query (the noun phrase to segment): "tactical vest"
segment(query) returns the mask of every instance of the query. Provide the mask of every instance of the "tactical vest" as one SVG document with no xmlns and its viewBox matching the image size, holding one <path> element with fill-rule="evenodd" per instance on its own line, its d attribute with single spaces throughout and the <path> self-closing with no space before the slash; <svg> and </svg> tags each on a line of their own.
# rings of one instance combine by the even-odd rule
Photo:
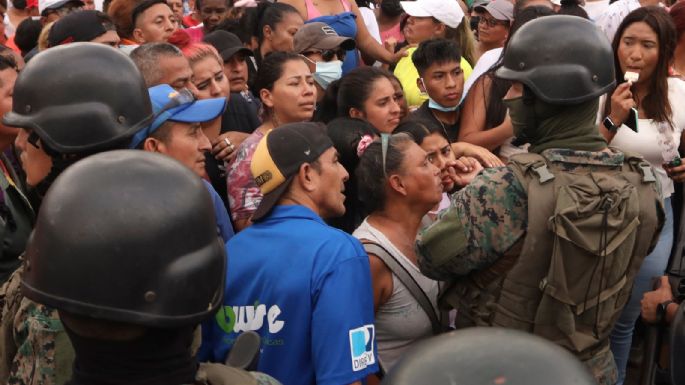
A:
<svg viewBox="0 0 685 385">
<path fill-rule="evenodd" d="M 528 224 L 526 236 L 492 266 L 457 283 L 451 295 L 444 299 L 452 306 L 459 306 L 457 326 L 498 326 L 522 330 L 542 336 L 568 349 L 584 361 L 591 360 L 599 351 L 608 352 L 608 337 L 630 294 L 634 278 L 663 223 L 663 214 L 653 172 L 649 164 L 639 156 L 625 153 L 623 166 L 585 165 L 549 161 L 537 154 L 521 154 L 511 157 L 509 165 L 528 195 Z"/>
</svg>

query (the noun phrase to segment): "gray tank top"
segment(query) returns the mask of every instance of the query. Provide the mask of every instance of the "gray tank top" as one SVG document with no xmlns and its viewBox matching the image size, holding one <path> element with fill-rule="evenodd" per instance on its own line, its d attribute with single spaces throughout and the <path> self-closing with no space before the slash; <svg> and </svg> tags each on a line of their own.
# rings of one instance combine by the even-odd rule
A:
<svg viewBox="0 0 685 385">
<path fill-rule="evenodd" d="M 396 362 L 411 344 L 421 339 L 432 336 L 432 329 L 430 320 L 419 304 L 397 277 L 393 273 L 393 291 L 387 302 L 379 307 L 375 317 L 376 336 L 379 360 L 385 371 L 390 370 Z M 400 264 L 404 266 L 430 300 L 437 313 L 437 298 L 439 291 L 438 281 L 433 280 L 421 274 L 420 270 L 402 253 L 377 229 L 365 220 L 352 234 L 357 238 L 372 241 L 382 246 L 398 260 Z"/>
</svg>

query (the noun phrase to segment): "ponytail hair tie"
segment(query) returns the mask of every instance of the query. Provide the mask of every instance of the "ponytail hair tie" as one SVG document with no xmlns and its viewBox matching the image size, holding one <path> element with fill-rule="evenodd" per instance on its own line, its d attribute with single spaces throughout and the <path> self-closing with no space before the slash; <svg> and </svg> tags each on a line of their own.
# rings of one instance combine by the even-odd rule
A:
<svg viewBox="0 0 685 385">
<path fill-rule="evenodd" d="M 357 146 L 357 156 L 360 158 L 368 147 L 374 140 L 373 136 L 369 135 L 364 135 L 360 140 Z"/>
</svg>

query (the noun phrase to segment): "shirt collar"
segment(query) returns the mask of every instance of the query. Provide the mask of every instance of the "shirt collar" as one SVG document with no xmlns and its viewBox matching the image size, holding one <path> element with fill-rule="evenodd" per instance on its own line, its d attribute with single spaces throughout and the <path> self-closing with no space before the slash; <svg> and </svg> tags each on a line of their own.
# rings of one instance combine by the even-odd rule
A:
<svg viewBox="0 0 685 385">
<path fill-rule="evenodd" d="M 309 219 L 320 223 L 325 224 L 322 218 L 309 208 L 302 205 L 276 205 L 265 219 L 261 222 L 267 222 L 275 220 L 294 219 Z"/>
</svg>

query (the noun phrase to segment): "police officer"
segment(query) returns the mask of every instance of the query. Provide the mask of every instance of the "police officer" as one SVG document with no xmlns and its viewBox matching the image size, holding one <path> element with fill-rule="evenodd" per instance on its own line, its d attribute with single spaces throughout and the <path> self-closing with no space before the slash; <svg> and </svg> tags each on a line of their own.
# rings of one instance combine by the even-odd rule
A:
<svg viewBox="0 0 685 385">
<path fill-rule="evenodd" d="M 203 320 L 212 317 L 223 298 L 226 260 L 223 241 L 216 235 L 213 203 L 201 179 L 183 165 L 164 156 L 141 151 L 121 150 L 94 155 L 70 167 L 57 179 L 47 195 L 38 217 L 36 228 L 25 252 L 26 266 L 22 281 L 22 290 L 28 298 L 57 309 L 76 354 L 71 385 L 112 384 L 176 385 L 181 384 L 257 384 L 257 378 L 247 372 L 215 364 L 198 366 L 191 349 L 194 328 Z"/>
<path fill-rule="evenodd" d="M 443 385 L 453 384 L 484 385 L 498 384 L 515 385 L 596 385 L 595 381 L 580 361 L 568 352 L 545 339 L 511 329 L 475 327 L 457 331 L 431 338 L 421 342 L 407 352 L 401 360 L 386 376 L 381 385 L 409 385 L 420 384 Z"/>
<path fill-rule="evenodd" d="M 127 147 L 133 134 L 149 123 L 152 117 L 152 109 L 143 79 L 133 63 L 127 56 L 110 47 L 94 43 L 75 43 L 50 49 L 37 55 L 18 76 L 14 90 L 12 111 L 5 115 L 3 123 L 8 126 L 21 128 L 16 140 L 28 185 L 35 190 L 37 196 L 42 197 L 59 174 L 78 160 L 98 152 Z M 20 290 L 20 282 L 25 265 L 17 269 L 0 292 L 0 301 L 3 305 L 0 333 L 0 381 L 16 384 L 63 384 L 71 374 L 73 351 L 55 310 L 33 302 L 23 296 Z M 40 199 L 33 206 L 38 211 Z"/>
<path fill-rule="evenodd" d="M 458 309 L 456 326 L 500 326 L 538 334 L 568 349 L 587 365 L 600 385 L 615 384 L 616 369 L 609 347 L 608 337 L 614 322 L 628 298 L 636 271 L 652 246 L 664 221 L 654 173 L 641 157 L 608 149 L 595 124 L 600 96 L 610 90 L 615 81 L 611 47 L 605 37 L 587 20 L 569 16 L 551 16 L 532 21 L 524 26 L 512 37 L 497 76 L 512 81 L 513 85 L 505 97 L 517 141 L 530 144 L 530 153 L 512 157 L 507 167 L 486 170 L 453 198 L 452 204 L 436 223 L 423 232 L 418 244 L 420 269 L 429 277 L 454 282 L 441 301 Z"/>
</svg>

